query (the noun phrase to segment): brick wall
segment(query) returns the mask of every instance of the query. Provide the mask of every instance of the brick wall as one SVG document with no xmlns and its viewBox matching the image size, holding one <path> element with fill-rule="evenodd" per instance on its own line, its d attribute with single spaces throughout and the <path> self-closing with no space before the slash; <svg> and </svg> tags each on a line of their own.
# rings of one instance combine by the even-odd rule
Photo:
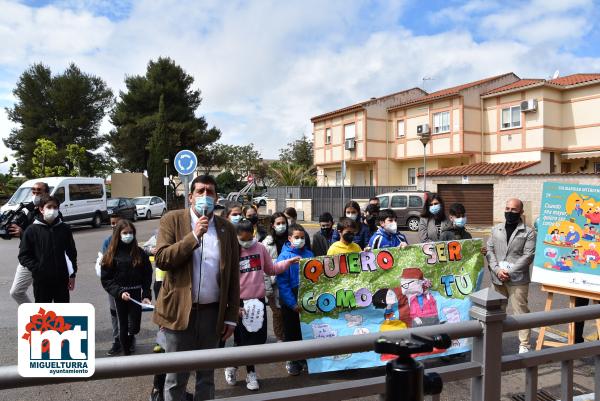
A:
<svg viewBox="0 0 600 401">
<path fill-rule="evenodd" d="M 526 175 L 520 176 L 516 175 L 514 176 L 501 177 L 494 186 L 494 222 L 500 222 L 504 221 L 504 208 L 506 200 L 512 197 L 516 197 L 520 199 L 524 202 L 524 206 L 527 224 L 532 225 L 535 219 L 539 216 L 540 212 L 542 189 L 544 182 L 558 182 L 562 183 L 600 186 L 600 176 L 594 175 Z"/>
<path fill-rule="evenodd" d="M 571 184 L 596 185 L 600 186 L 600 176 L 596 175 L 515 175 L 511 176 L 468 176 L 468 184 L 494 184 L 493 215 L 494 223 L 504 222 L 504 209 L 506 200 L 515 197 L 520 199 L 524 202 L 525 220 L 528 225 L 533 225 L 534 220 L 540 213 L 542 187 L 544 182 L 558 182 Z M 442 184 L 462 184 L 462 177 L 449 177 L 434 177 L 428 178 L 428 185 L 427 189 L 431 191 L 437 191 L 437 185 Z"/>
</svg>

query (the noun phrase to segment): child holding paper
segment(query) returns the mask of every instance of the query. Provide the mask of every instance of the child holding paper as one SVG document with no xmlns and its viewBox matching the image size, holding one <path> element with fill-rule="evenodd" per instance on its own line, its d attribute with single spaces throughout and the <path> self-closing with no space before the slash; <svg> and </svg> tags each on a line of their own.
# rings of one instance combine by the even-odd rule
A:
<svg viewBox="0 0 600 401">
<path fill-rule="evenodd" d="M 142 307 L 134 301 L 150 305 L 152 277 L 152 267 L 148 257 L 138 244 L 135 238 L 136 232 L 135 226 L 128 220 L 122 219 L 116 224 L 110 243 L 101 263 L 101 281 L 105 290 L 114 297 L 119 326 L 119 337 L 125 355 L 131 354 L 130 346 L 140 329 Z"/>
<path fill-rule="evenodd" d="M 240 317 L 234 332 L 234 346 L 258 345 L 266 343 L 267 337 L 267 319 L 265 307 L 265 275 L 276 275 L 284 272 L 289 269 L 290 265 L 299 261 L 300 257 L 294 257 L 274 263 L 265 246 L 254 237 L 254 227 L 253 222 L 247 219 L 241 219 L 236 227 L 240 249 Z M 255 391 L 259 389 L 259 385 L 254 365 L 247 366 L 246 387 L 250 390 Z M 225 379 L 228 384 L 236 385 L 237 367 L 227 367 L 225 371 Z"/>
</svg>

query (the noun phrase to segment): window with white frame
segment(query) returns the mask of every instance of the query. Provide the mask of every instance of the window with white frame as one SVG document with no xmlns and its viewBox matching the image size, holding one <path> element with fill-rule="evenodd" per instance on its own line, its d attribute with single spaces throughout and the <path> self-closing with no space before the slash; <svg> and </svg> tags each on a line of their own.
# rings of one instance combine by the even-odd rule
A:
<svg viewBox="0 0 600 401">
<path fill-rule="evenodd" d="M 408 171 L 408 185 L 416 185 L 416 169 L 414 168 L 409 168 Z"/>
<path fill-rule="evenodd" d="M 397 123 L 397 137 L 399 137 L 400 138 L 405 136 L 405 124 L 404 120 L 398 120 Z"/>
<path fill-rule="evenodd" d="M 355 138 L 356 135 L 355 124 L 353 123 L 349 124 L 344 125 L 344 138 L 346 139 Z"/>
<path fill-rule="evenodd" d="M 342 180 L 342 173 L 341 171 L 337 171 L 335 172 L 336 176 L 335 183 L 336 181 L 336 186 L 341 186 Z"/>
<path fill-rule="evenodd" d="M 331 128 L 327 128 L 326 130 L 325 143 L 326 144 L 331 144 Z"/>
<path fill-rule="evenodd" d="M 502 109 L 501 118 L 501 129 L 520 128 L 521 126 L 521 109 L 520 104 L 519 106 L 515 106 Z"/>
<path fill-rule="evenodd" d="M 433 116 L 433 133 L 435 134 L 449 132 L 450 130 L 450 114 L 449 110 L 444 112 L 434 113 Z"/>
</svg>

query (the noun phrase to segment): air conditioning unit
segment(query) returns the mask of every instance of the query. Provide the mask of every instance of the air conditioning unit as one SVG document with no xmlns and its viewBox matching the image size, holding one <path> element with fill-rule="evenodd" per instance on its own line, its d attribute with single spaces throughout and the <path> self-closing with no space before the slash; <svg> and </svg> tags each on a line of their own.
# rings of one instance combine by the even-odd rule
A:
<svg viewBox="0 0 600 401">
<path fill-rule="evenodd" d="M 417 126 L 417 134 L 426 134 L 430 133 L 430 129 L 429 124 L 423 124 Z"/>
<path fill-rule="evenodd" d="M 536 99 L 528 99 L 530 100 L 522 101 L 521 104 L 521 111 L 524 112 L 533 112 L 537 111 L 537 108 L 538 104 Z"/>
<path fill-rule="evenodd" d="M 355 148 L 355 138 L 349 138 L 345 139 L 345 150 L 354 150 Z"/>
</svg>

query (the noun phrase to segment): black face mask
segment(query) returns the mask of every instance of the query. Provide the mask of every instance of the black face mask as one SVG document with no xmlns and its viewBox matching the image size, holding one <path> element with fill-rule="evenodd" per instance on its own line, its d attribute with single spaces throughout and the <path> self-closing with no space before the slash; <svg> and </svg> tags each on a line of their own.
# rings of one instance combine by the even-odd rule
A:
<svg viewBox="0 0 600 401">
<path fill-rule="evenodd" d="M 507 224 L 512 225 L 517 224 L 520 220 L 521 213 L 511 212 L 505 212 L 505 219 Z"/>
<path fill-rule="evenodd" d="M 321 228 L 320 231 L 323 236 L 328 237 L 329 237 L 332 231 L 332 228 Z"/>
<path fill-rule="evenodd" d="M 350 243 L 353 241 L 355 236 L 354 233 L 346 233 L 341 237 L 343 238 L 345 242 Z"/>
<path fill-rule="evenodd" d="M 258 222 L 258 216 L 256 215 L 254 215 L 248 218 L 247 219 L 254 225 L 256 225 Z"/>
</svg>

